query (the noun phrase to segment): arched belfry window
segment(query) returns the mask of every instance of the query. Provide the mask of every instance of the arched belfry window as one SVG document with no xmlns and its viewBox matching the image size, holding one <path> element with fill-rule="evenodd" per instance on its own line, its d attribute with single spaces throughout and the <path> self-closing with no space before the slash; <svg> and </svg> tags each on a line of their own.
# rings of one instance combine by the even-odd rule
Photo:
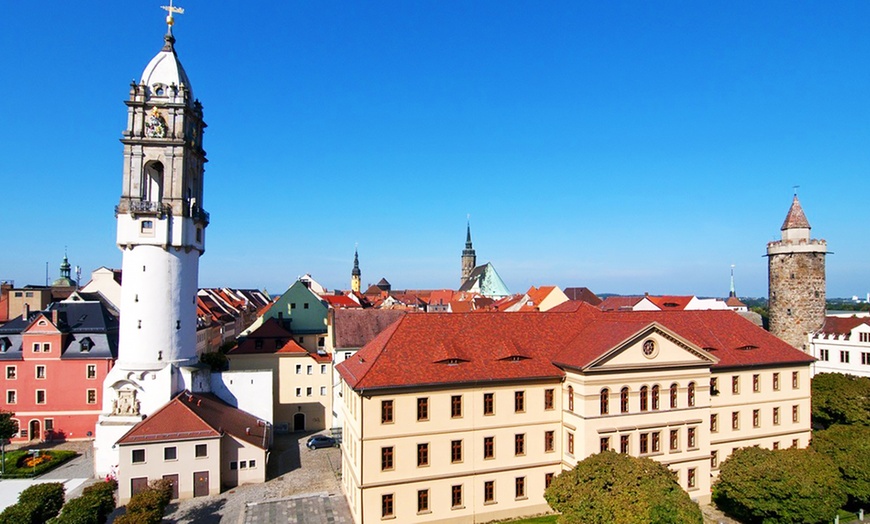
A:
<svg viewBox="0 0 870 524">
<path fill-rule="evenodd" d="M 158 203 L 162 201 L 164 176 L 164 169 L 162 163 L 158 162 L 150 162 L 145 165 L 142 179 L 141 190 L 141 200 L 149 202 Z"/>
</svg>

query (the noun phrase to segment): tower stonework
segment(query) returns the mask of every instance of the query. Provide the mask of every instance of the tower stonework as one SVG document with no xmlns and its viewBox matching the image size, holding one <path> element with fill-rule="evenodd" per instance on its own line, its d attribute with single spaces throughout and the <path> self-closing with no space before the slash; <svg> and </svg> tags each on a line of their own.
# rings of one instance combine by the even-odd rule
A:
<svg viewBox="0 0 870 524">
<path fill-rule="evenodd" d="M 823 327 L 825 317 L 826 293 L 825 257 L 827 253 L 826 240 L 810 239 L 810 226 L 796 194 L 781 229 L 783 239 L 768 243 L 767 250 L 769 269 L 769 328 L 771 333 L 795 347 L 804 351 L 808 351 L 808 334 L 817 331 Z"/>
<path fill-rule="evenodd" d="M 116 441 L 137 423 L 170 401 L 175 394 L 184 389 L 202 390 L 203 377 L 196 367 L 196 297 L 198 285 L 198 260 L 205 250 L 205 232 L 210 216 L 203 210 L 203 179 L 206 156 L 201 146 L 204 127 L 202 105 L 194 97 L 189 80 L 175 53 L 171 11 L 162 48 L 144 69 L 140 82 L 131 84 L 127 106 L 127 124 L 121 139 L 124 149 L 122 193 L 115 210 L 117 225 L 117 244 L 122 253 L 122 275 L 118 358 L 103 384 L 103 405 L 96 429 L 95 448 L 95 469 L 98 476 L 112 473 L 118 462 Z"/>
<path fill-rule="evenodd" d="M 461 284 L 465 283 L 468 279 L 476 266 L 476 253 L 474 249 L 473 250 L 470 228 L 470 222 L 467 226 L 467 236 L 464 250 L 462 251 L 461 264 L 462 268 L 461 275 Z"/>
</svg>

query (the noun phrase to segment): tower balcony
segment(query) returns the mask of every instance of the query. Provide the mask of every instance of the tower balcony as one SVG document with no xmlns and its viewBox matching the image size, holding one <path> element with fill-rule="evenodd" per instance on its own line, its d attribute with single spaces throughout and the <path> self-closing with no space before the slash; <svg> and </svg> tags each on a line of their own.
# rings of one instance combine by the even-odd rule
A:
<svg viewBox="0 0 870 524">
<path fill-rule="evenodd" d="M 135 218 L 138 216 L 154 216 L 159 219 L 163 219 L 170 213 L 171 209 L 170 205 L 159 202 L 155 202 L 142 200 L 131 200 L 123 202 L 115 207 L 115 217 L 122 213 L 128 213 Z"/>
</svg>

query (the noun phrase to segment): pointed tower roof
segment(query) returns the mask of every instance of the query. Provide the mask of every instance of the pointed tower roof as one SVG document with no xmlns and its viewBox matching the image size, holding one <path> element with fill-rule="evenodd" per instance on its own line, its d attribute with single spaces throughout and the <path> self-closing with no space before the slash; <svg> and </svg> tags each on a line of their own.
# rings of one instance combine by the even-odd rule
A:
<svg viewBox="0 0 870 524">
<path fill-rule="evenodd" d="M 811 227 L 800 204 L 797 194 L 795 193 L 792 204 L 783 223 L 781 230 L 804 228 L 809 230 Z"/>
<path fill-rule="evenodd" d="M 471 235 L 470 228 L 470 221 L 467 224 L 467 236 L 465 245 L 465 249 L 463 251 L 463 256 L 474 256 L 475 252 L 473 248 Z"/>
<path fill-rule="evenodd" d="M 167 32 L 164 37 L 164 45 L 160 52 L 154 56 L 144 70 L 142 74 L 140 83 L 146 85 L 149 89 L 158 84 L 165 86 L 183 86 L 193 99 L 192 87 L 184 69 L 179 61 L 174 48 L 175 38 L 172 33 L 173 13 L 183 13 L 182 9 L 170 5 L 162 7 L 169 12 L 166 20 L 167 24 Z M 155 94 L 149 92 L 149 96 Z"/>
<path fill-rule="evenodd" d="M 352 276 L 360 276 L 361 274 L 360 267 L 359 269 L 358 251 L 359 250 L 355 249 L 354 260 L 354 265 L 352 271 Z"/>
</svg>

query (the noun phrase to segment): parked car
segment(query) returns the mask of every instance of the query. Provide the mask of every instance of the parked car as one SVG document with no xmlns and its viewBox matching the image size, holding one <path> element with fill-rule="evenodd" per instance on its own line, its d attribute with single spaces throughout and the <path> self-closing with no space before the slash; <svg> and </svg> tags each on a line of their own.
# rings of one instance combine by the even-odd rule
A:
<svg viewBox="0 0 870 524">
<path fill-rule="evenodd" d="M 324 435 L 316 435 L 309 438 L 306 445 L 309 449 L 315 449 L 327 447 L 333 447 L 336 445 L 336 441 L 334 438 Z"/>
</svg>

